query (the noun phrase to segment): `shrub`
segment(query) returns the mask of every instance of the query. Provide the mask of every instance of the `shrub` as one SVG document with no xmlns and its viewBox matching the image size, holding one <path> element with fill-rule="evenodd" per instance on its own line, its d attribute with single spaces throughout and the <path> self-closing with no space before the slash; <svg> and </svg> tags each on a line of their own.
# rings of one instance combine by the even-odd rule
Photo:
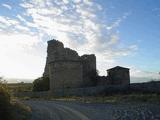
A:
<svg viewBox="0 0 160 120">
<path fill-rule="evenodd" d="M 10 95 L 9 91 L 5 82 L 1 81 L 2 79 L 0 81 L 0 116 L 2 120 L 10 120 L 12 117 L 13 119 L 11 109 L 10 99 Z"/>
<path fill-rule="evenodd" d="M 15 102 L 13 104 L 13 98 L 11 101 L 11 97 L 10 92 L 8 88 L 7 83 L 5 81 L 1 81 L 3 80 L 0 76 L 0 120 L 27 120 L 30 116 L 30 111 L 28 107 L 22 104 Z"/>
<path fill-rule="evenodd" d="M 33 91 L 48 91 L 49 89 L 49 78 L 47 77 L 41 77 L 39 78 L 35 80 L 34 79 L 33 86 Z"/>
</svg>

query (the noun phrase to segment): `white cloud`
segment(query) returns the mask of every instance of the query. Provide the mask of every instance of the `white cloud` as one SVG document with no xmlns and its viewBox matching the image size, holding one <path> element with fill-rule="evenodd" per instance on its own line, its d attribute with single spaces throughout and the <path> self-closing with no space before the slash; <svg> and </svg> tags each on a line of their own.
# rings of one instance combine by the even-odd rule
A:
<svg viewBox="0 0 160 120">
<path fill-rule="evenodd" d="M 67 4 L 69 3 L 69 0 L 63 0 L 64 3 Z"/>
<path fill-rule="evenodd" d="M 18 18 L 20 18 L 18 19 L 24 22 L 26 22 L 26 21 L 22 16 L 18 14 L 17 17 Z"/>
<path fill-rule="evenodd" d="M 75 0 L 72 2 L 78 3 L 82 2 L 82 0 Z"/>
<path fill-rule="evenodd" d="M 16 28 L 17 29 L 24 31 L 29 31 L 31 30 L 27 27 L 21 26 L 22 25 L 17 25 Z"/>
<path fill-rule="evenodd" d="M 104 24 L 100 17 L 99 17 L 97 13 L 104 9 L 100 5 L 90 0 L 78 0 L 74 1 L 70 0 L 65 0 L 61 1 L 57 0 L 23 0 L 25 1 L 19 5 L 24 8 L 26 12 L 16 15 L 19 20 L 12 19 L 8 17 L 0 16 L 0 23 L 4 24 L 0 30 L 4 34 L 0 34 L 1 39 L 0 42 L 1 45 L 0 48 L 3 52 L 0 53 L 4 55 L 3 63 L 10 65 L 12 68 L 8 74 L 7 72 L 8 66 L 5 68 L 4 64 L 1 64 L 0 70 L 7 71 L 3 74 L 14 77 L 19 75 L 11 72 L 17 66 L 17 73 L 19 73 L 26 78 L 31 75 L 35 77 L 36 76 L 42 74 L 43 69 L 45 62 L 45 58 L 46 52 L 44 48 L 45 44 L 43 44 L 41 40 L 46 41 L 44 38 L 48 37 L 57 39 L 63 42 L 66 47 L 70 47 L 77 50 L 81 56 L 83 54 L 95 53 L 97 57 L 98 64 L 98 68 L 104 73 L 106 69 L 116 64 L 115 57 L 119 57 L 128 55 L 135 51 L 137 47 L 136 45 L 127 46 L 123 48 L 119 47 L 119 38 L 118 34 L 114 31 L 120 24 L 128 15 L 126 14 L 120 18 L 111 25 Z M 8 63 L 12 57 L 15 57 L 13 61 L 17 63 Z M 2 47 L 6 45 L 9 48 Z M 30 17 L 30 20 L 26 19 L 26 18 Z M 33 32 L 33 27 L 36 32 Z M 24 69 L 24 72 L 19 70 Z M 13 29 L 7 29 L 11 27 Z M 35 57 L 33 53 L 37 55 Z M 18 64 L 19 61 L 22 64 Z M 27 67 L 25 70 L 25 65 Z M 18 56 L 17 59 L 15 56 Z M 9 57 L 4 56 L 6 55 Z"/>
<path fill-rule="evenodd" d="M 0 16 L 0 26 L 1 24 L 0 29 L 2 29 L 1 26 L 2 26 L 6 29 L 11 26 L 15 26 L 19 24 L 19 21 L 12 19 L 8 17 L 2 16 Z"/>
<path fill-rule="evenodd" d="M 123 21 L 132 13 L 126 13 L 121 17 L 119 18 L 114 22 L 110 25 L 105 27 L 107 28 L 105 29 L 111 30 L 118 27 L 122 21 Z"/>
<path fill-rule="evenodd" d="M 2 4 L 2 6 L 7 8 L 11 10 L 12 8 L 10 5 L 6 4 Z"/>
</svg>

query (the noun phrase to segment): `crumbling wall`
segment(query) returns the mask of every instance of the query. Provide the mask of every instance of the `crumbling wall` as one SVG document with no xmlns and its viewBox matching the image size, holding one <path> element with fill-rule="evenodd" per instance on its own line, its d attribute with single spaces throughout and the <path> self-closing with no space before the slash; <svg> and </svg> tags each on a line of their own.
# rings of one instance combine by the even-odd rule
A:
<svg viewBox="0 0 160 120">
<path fill-rule="evenodd" d="M 63 49 L 64 48 L 63 43 L 55 40 L 50 40 L 52 41 L 48 41 L 47 54 L 46 63 L 44 72 L 43 76 L 48 77 L 49 77 L 49 63 L 57 59 L 57 58 Z"/>
<path fill-rule="evenodd" d="M 53 91 L 55 89 L 74 88 L 93 85 L 93 82 L 90 77 L 91 74 L 96 73 L 96 59 L 95 55 L 84 55 L 80 57 L 77 52 L 69 48 L 64 48 L 64 47 L 63 43 L 56 40 L 50 40 L 52 41 L 48 41 L 47 56 L 46 64 L 44 74 L 42 75 L 49 77 L 50 81 L 50 90 Z"/>
<path fill-rule="evenodd" d="M 49 77 L 49 63 L 54 61 L 63 60 L 79 60 L 79 57 L 77 52 L 68 48 L 64 48 L 64 47 L 63 43 L 56 40 L 50 40 L 52 41 L 48 41 L 47 56 L 46 64 L 43 76 Z"/>
<path fill-rule="evenodd" d="M 93 54 L 89 55 L 85 55 L 81 56 L 81 59 L 83 67 L 83 75 L 84 87 L 89 86 L 93 86 L 97 83 L 94 82 L 97 82 L 93 80 L 96 79 L 93 77 L 96 77 L 96 56 Z"/>
</svg>

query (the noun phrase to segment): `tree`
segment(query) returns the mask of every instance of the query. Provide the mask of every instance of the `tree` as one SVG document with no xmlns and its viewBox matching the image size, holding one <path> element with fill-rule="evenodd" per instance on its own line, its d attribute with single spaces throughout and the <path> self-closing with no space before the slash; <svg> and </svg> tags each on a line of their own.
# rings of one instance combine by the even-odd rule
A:
<svg viewBox="0 0 160 120">
<path fill-rule="evenodd" d="M 33 85 L 33 91 L 48 91 L 49 89 L 49 78 L 47 77 L 39 77 L 41 78 L 36 78 L 38 79 L 34 80 Z"/>
<path fill-rule="evenodd" d="M 4 77 L 0 77 L 0 118 L 4 120 L 10 120 L 12 117 L 11 118 L 12 114 L 11 110 L 10 107 L 11 109 L 10 98 L 10 93 L 7 86 L 6 81 L 2 78 Z"/>
</svg>

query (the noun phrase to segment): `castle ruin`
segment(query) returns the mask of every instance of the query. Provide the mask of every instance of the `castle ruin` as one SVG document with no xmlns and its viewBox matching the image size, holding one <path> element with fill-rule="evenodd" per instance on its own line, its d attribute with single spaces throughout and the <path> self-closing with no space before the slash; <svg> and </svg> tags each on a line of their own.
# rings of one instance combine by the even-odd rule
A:
<svg viewBox="0 0 160 120">
<path fill-rule="evenodd" d="M 87 86 L 91 86 L 92 84 L 92 80 L 90 76 L 88 76 L 96 73 L 96 58 L 94 54 L 88 55 L 79 56 L 77 52 L 68 48 L 64 48 L 64 47 L 63 43 L 56 40 L 50 40 L 52 41 L 48 41 L 47 55 L 47 59 L 45 69 L 43 76 L 48 77 L 49 77 L 50 81 L 50 90 L 53 91 L 57 89 L 72 88 L 77 88 Z"/>
<path fill-rule="evenodd" d="M 49 78 L 50 82 L 50 91 L 53 92 L 60 89 L 63 90 L 63 89 L 76 88 L 82 88 L 100 85 L 104 86 L 105 85 L 124 85 L 128 86 L 130 83 L 129 69 L 118 66 L 114 68 L 107 70 L 108 76 L 102 76 L 104 77 L 98 76 L 97 78 L 96 65 L 96 57 L 94 54 L 86 55 L 79 56 L 77 52 L 69 48 L 65 48 L 62 42 L 55 40 L 50 40 L 52 41 L 48 41 L 47 56 L 46 64 L 43 76 Z"/>
</svg>

